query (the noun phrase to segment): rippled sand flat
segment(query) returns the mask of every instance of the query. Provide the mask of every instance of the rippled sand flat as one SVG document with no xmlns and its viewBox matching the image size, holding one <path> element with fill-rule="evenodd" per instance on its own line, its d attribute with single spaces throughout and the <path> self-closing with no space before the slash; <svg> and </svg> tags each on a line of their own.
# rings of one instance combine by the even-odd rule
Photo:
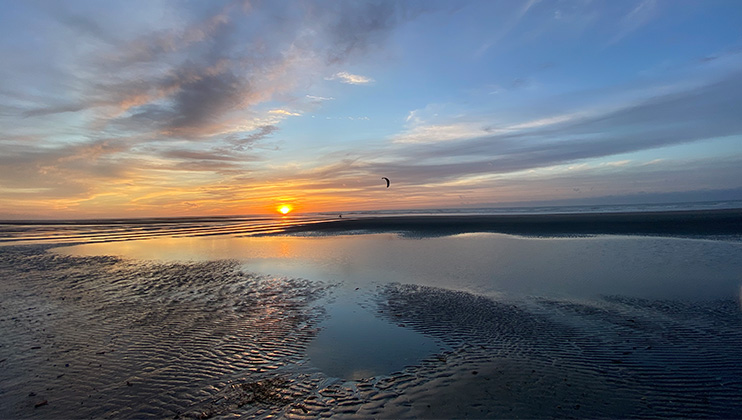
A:
<svg viewBox="0 0 742 420">
<path fill-rule="evenodd" d="M 428 417 L 589 417 L 697 417 L 737 418 L 742 409 L 742 335 L 739 303 L 732 299 L 696 302 L 666 301 L 613 297 L 587 302 L 564 300 L 532 299 L 516 302 L 500 302 L 464 293 L 421 286 L 390 285 L 380 293 L 380 306 L 384 315 L 449 343 L 455 350 L 439 356 L 439 361 L 411 371 L 416 379 L 403 387 L 398 398 L 411 403 L 381 415 Z"/>
<path fill-rule="evenodd" d="M 1 397 L 0 418 L 137 417 L 171 417 L 192 411 L 198 403 L 229 388 L 232 383 L 251 383 L 279 378 L 281 369 L 302 363 L 305 347 L 316 331 L 316 323 L 323 311 L 311 303 L 323 294 L 323 286 L 306 280 L 262 277 L 239 271 L 235 263 L 226 261 L 185 264 L 156 264 L 127 261 L 106 257 L 64 257 L 23 248 L 5 248 L 0 255 L 1 294 L 0 323 Z"/>
<path fill-rule="evenodd" d="M 364 291 L 318 280 L 252 273 L 248 264 L 230 260 L 191 262 L 156 262 L 101 256 L 69 256 L 30 246 L 1 248 L 0 263 L 0 418 L 319 418 L 543 418 L 548 417 L 627 418 L 674 417 L 735 418 L 742 410 L 742 316 L 737 296 L 708 299 L 662 299 L 607 295 L 591 298 L 535 296 L 484 296 L 434 286 L 379 282 Z M 332 377 L 313 364 L 308 350 L 328 323 L 327 302 L 358 292 L 365 309 L 393 327 L 416 332 L 440 344 L 441 351 L 410 363 L 401 371 L 349 380 Z M 387 236 L 363 239 L 390 242 Z"/>
</svg>

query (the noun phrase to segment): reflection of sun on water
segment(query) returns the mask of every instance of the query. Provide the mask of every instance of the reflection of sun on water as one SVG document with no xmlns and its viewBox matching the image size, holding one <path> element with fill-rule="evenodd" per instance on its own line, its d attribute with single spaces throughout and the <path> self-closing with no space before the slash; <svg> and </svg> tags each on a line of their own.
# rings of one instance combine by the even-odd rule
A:
<svg viewBox="0 0 742 420">
<path fill-rule="evenodd" d="M 277 209 L 280 213 L 285 215 L 292 211 L 292 207 L 288 205 L 282 205 L 277 208 Z"/>
</svg>

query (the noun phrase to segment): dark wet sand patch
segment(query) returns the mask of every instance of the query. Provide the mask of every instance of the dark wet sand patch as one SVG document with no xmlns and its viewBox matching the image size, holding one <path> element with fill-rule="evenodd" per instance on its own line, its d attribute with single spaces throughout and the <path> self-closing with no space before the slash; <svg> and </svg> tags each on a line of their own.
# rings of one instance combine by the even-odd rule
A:
<svg viewBox="0 0 742 420">
<path fill-rule="evenodd" d="M 669 211 L 624 213 L 525 214 L 511 215 L 439 215 L 423 216 L 417 215 L 347 218 L 322 222 L 304 226 L 301 225 L 286 227 L 284 233 L 296 232 L 333 234 L 355 232 L 361 233 L 374 232 L 398 232 L 415 236 L 438 236 L 474 232 L 490 232 L 532 236 L 592 235 L 603 234 L 636 235 L 664 235 L 698 237 L 732 237 L 738 240 L 742 234 L 742 209 L 726 209 L 720 210 Z"/>
</svg>

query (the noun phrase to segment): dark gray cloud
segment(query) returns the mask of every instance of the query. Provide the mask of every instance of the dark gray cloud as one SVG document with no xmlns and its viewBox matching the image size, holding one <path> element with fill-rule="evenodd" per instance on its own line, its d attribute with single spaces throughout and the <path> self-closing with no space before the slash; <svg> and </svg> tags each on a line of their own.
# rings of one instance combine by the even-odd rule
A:
<svg viewBox="0 0 742 420">
<path fill-rule="evenodd" d="M 192 138 L 211 134 L 227 114 L 243 107 L 249 88 L 249 82 L 245 76 L 236 74 L 230 55 L 236 41 L 231 35 L 234 30 L 232 20 L 222 10 L 216 14 L 205 18 L 184 30 L 178 39 L 161 35 L 156 37 L 155 50 L 150 49 L 141 59 L 160 60 L 164 64 L 170 59 L 178 60 L 180 52 L 185 52 L 186 59 L 172 66 L 165 76 L 148 80 L 134 79 L 133 84 L 138 86 L 134 91 L 145 92 L 152 97 L 143 100 L 144 105 L 134 107 L 134 111 L 129 118 L 135 124 L 145 122 L 152 128 L 177 137 Z M 162 57 L 168 53 L 173 57 Z M 132 94 L 125 89 L 124 94 Z M 138 44 L 132 49 L 137 50 Z"/>
<path fill-rule="evenodd" d="M 368 49 L 370 45 L 379 45 L 389 33 L 405 16 L 404 3 L 389 1 L 379 1 L 377 2 L 337 2 L 333 3 L 335 13 L 324 15 L 331 19 L 327 26 L 332 47 L 327 56 L 329 62 L 333 63 L 344 60 L 350 55 L 356 52 L 362 52 Z"/>
<path fill-rule="evenodd" d="M 59 105 L 49 106 L 41 108 L 31 109 L 26 110 L 21 113 L 25 117 L 35 117 L 56 114 L 72 112 L 77 112 L 86 109 L 86 106 L 83 104 L 61 104 Z"/>
<path fill-rule="evenodd" d="M 197 132 L 201 128 L 218 121 L 230 111 L 240 107 L 242 99 L 248 88 L 247 83 L 230 72 L 212 74 L 208 72 L 193 72 L 189 70 L 183 74 L 177 75 L 178 90 L 172 98 L 172 106 L 166 109 L 170 114 L 164 127 L 167 131 L 171 131 L 178 135 L 188 136 L 188 129 Z"/>
</svg>

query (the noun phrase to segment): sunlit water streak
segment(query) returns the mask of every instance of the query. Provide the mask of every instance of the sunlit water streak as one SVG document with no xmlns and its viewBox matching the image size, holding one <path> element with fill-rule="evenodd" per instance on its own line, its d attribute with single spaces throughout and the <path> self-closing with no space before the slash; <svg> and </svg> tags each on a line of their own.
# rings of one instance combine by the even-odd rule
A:
<svg viewBox="0 0 742 420">
<path fill-rule="evenodd" d="M 136 240 L 168 236 L 179 237 L 229 235 L 249 236 L 282 233 L 293 228 L 324 222 L 363 218 L 381 218 L 391 216 L 446 216 L 521 215 L 620 213 L 634 212 L 647 213 L 674 211 L 692 211 L 742 209 L 742 201 L 727 200 L 723 201 L 656 204 L 578 206 L 503 207 L 402 210 L 386 210 L 296 214 L 280 216 L 187 217 L 177 218 L 70 220 L 0 221 L 0 245 L 22 244 L 86 243 Z"/>
</svg>

